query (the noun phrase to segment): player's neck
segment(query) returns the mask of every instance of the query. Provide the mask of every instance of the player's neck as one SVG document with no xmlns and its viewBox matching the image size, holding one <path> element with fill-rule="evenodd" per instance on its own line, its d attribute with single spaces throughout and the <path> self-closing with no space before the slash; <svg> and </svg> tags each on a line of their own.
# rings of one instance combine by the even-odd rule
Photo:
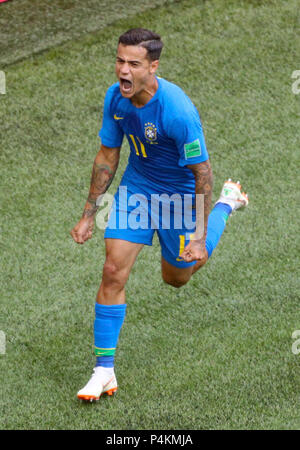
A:
<svg viewBox="0 0 300 450">
<path fill-rule="evenodd" d="M 158 82 L 155 76 L 154 76 L 150 83 L 140 92 L 136 94 L 130 99 L 132 103 L 135 107 L 140 108 L 147 104 L 155 94 L 158 88 Z"/>
</svg>

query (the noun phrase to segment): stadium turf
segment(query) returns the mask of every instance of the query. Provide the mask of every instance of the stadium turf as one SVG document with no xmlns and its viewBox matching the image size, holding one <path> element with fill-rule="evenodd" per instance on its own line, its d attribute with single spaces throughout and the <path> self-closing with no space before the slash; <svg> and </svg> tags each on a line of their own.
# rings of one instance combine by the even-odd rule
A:
<svg viewBox="0 0 300 450">
<path fill-rule="evenodd" d="M 70 33 L 70 41 L 42 53 L 12 64 L 9 54 L 1 62 L 6 74 L 6 95 L 0 95 L 1 138 L 0 145 L 0 201 L 1 299 L 0 328 L 6 335 L 6 354 L 0 356 L 0 429 L 299 429 L 299 356 L 292 353 L 292 333 L 300 328 L 298 265 L 299 243 L 297 226 L 300 96 L 292 92 L 292 72 L 299 69 L 299 34 L 300 15 L 297 1 L 191 1 L 180 1 L 117 20 L 96 32 L 83 27 L 79 37 Z M 214 173 L 214 201 L 227 177 L 241 180 L 250 198 L 249 208 L 233 215 L 211 260 L 186 286 L 177 290 L 162 283 L 160 275 L 160 248 L 157 240 L 142 251 L 132 272 L 127 289 L 128 309 L 116 356 L 119 393 L 113 398 L 103 398 L 95 405 L 79 403 L 75 394 L 88 380 L 94 363 L 93 334 L 94 303 L 104 258 L 103 231 L 96 229 L 94 237 L 83 246 L 75 245 L 68 232 L 79 219 L 87 194 L 92 163 L 99 145 L 98 133 L 105 90 L 115 81 L 114 62 L 117 37 L 127 28 L 143 26 L 160 32 L 165 43 L 158 75 L 178 84 L 190 95 L 200 112 Z M 126 164 L 129 149 L 126 143 L 122 150 L 119 171 L 109 192 L 114 192 Z M 43 36 L 45 49 L 59 43 L 46 30 Z M 21 38 L 12 26 L 8 40 L 22 48 Z M 29 1 L 22 0 L 1 5 L 9 8 L 28 5 Z M 38 43 L 32 46 L 32 53 L 41 49 Z"/>
</svg>

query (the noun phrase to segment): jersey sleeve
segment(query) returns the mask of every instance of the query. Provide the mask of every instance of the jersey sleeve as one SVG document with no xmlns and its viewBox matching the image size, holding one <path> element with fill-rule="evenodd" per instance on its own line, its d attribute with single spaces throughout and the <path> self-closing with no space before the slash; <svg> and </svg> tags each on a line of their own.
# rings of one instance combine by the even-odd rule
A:
<svg viewBox="0 0 300 450">
<path fill-rule="evenodd" d="M 104 102 L 103 114 L 102 125 L 101 129 L 99 132 L 99 136 L 103 145 L 113 148 L 114 147 L 120 147 L 122 144 L 124 134 L 122 130 L 118 124 L 116 120 L 114 120 L 111 106 L 113 99 L 114 90 L 112 85 L 107 91 Z"/>
<path fill-rule="evenodd" d="M 187 111 L 183 110 L 180 116 L 172 120 L 169 127 L 169 136 L 175 141 L 179 154 L 178 165 L 182 167 L 187 165 L 199 163 L 206 161 L 209 157 L 205 144 L 205 140 L 199 115 L 195 107 Z"/>
</svg>

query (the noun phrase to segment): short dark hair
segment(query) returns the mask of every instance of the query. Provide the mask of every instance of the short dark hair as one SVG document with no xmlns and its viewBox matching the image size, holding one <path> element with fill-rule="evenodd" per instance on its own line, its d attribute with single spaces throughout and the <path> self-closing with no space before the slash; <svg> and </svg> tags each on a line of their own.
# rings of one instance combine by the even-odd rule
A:
<svg viewBox="0 0 300 450">
<path fill-rule="evenodd" d="M 141 28 L 135 28 L 129 30 L 120 36 L 118 43 L 125 45 L 139 45 L 147 50 L 147 56 L 150 61 L 158 60 L 160 56 L 163 47 L 163 43 L 161 39 L 160 35 L 147 29 Z"/>
</svg>

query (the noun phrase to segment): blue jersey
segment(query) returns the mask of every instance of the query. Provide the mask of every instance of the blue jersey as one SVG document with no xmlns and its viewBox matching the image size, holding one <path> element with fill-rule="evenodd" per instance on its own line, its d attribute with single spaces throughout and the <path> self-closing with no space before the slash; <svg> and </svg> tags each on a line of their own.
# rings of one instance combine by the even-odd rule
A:
<svg viewBox="0 0 300 450">
<path fill-rule="evenodd" d="M 193 173 L 186 166 L 191 164 L 200 163 L 208 159 L 200 118 L 197 109 L 187 95 L 176 85 L 162 78 L 157 78 L 159 88 L 149 102 L 140 108 L 134 106 L 129 99 L 123 97 L 120 92 L 119 83 L 115 83 L 108 89 L 105 97 L 102 128 L 99 133 L 102 144 L 108 147 L 120 147 L 125 133 L 130 147 L 130 154 L 127 167 L 123 177 L 123 183 L 129 182 L 139 188 L 144 188 L 147 192 L 182 193 L 195 193 L 195 181 Z"/>
</svg>

